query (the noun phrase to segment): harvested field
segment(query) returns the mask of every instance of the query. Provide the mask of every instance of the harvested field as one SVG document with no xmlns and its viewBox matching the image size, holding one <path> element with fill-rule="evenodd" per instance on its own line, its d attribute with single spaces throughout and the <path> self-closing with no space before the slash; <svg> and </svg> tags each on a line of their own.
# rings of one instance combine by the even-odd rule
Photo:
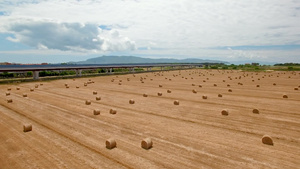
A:
<svg viewBox="0 0 300 169">
<path fill-rule="evenodd" d="M 67 79 L 45 82 L 36 89 L 34 83 L 23 83 L 15 85 L 0 85 L 0 107 L 0 168 L 181 168 L 300 168 L 300 90 L 295 90 L 295 86 L 300 86 L 300 72 L 246 72 L 226 70 L 196 70 L 167 71 L 163 72 L 106 76 L 90 78 Z M 23 131 L 23 124 L 32 124 L 32 131 L 28 132 Z M 272 138 L 272 143 L 263 144 L 262 138 L 266 135 Z M 226 108 L 229 112 L 228 117 L 220 114 Z M 180 100 L 180 105 L 174 107 L 174 100 Z M 130 99 L 134 99 L 134 104 L 127 104 Z M 253 80 L 259 79 L 259 88 Z M 99 94 L 101 98 L 95 100 L 95 94 Z M 140 142 L 146 138 L 152 138 L 148 141 Z M 253 113 L 254 107 L 260 113 Z M 196 89 L 198 94 L 190 92 Z M 209 99 L 202 99 L 204 94 Z M 10 95 L 5 94 L 9 88 Z M 28 93 L 27 97 L 23 97 L 24 93 Z M 14 101 L 8 103 L 8 98 Z M 285 94 L 289 98 L 282 98 Z M 112 114 L 110 110 L 117 111 Z M 140 81 L 142 77 L 144 84 Z M 64 84 L 69 85 L 67 89 Z M 92 103 L 87 105 L 86 101 Z"/>
</svg>

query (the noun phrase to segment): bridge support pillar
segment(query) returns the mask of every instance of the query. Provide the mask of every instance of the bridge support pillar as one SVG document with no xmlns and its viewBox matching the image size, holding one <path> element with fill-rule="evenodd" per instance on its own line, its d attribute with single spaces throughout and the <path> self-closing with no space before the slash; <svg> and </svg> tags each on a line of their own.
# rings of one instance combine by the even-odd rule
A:
<svg viewBox="0 0 300 169">
<path fill-rule="evenodd" d="M 112 68 L 109 69 L 109 74 L 112 74 Z"/>
<path fill-rule="evenodd" d="M 33 79 L 35 80 L 39 79 L 39 71 L 33 71 Z"/>
<path fill-rule="evenodd" d="M 131 70 L 132 73 L 135 72 L 134 67 L 132 67 Z"/>
<path fill-rule="evenodd" d="M 82 75 L 82 70 L 78 69 L 76 71 L 76 75 L 77 77 L 81 77 Z"/>
</svg>

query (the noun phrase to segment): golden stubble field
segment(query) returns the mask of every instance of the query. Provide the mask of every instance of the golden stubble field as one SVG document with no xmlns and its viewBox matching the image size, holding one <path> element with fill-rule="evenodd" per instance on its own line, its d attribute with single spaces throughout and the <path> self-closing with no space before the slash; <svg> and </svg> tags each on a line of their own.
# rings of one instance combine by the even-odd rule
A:
<svg viewBox="0 0 300 169">
<path fill-rule="evenodd" d="M 195 69 L 187 70 L 137 74 L 115 75 L 98 77 L 60 80 L 45 82 L 23 83 L 15 85 L 0 85 L 0 168 L 140 168 L 281 168 L 300 168 L 300 72 L 245 72 L 226 70 L 205 70 Z M 146 138 L 151 138 L 153 143 L 152 149 L 141 149 L 141 141 Z M 111 138 L 116 141 L 116 147 L 111 149 L 106 148 L 106 140 Z M 265 135 L 272 137 L 273 145 L 263 144 L 261 139 Z M 23 132 L 24 124 L 32 124 L 32 131 Z M 227 109 L 228 115 L 222 115 L 223 109 Z M 115 110 L 117 114 L 110 114 L 111 109 Z M 253 108 L 259 111 L 253 113 Z M 90 100 L 90 104 L 85 103 Z"/>
</svg>

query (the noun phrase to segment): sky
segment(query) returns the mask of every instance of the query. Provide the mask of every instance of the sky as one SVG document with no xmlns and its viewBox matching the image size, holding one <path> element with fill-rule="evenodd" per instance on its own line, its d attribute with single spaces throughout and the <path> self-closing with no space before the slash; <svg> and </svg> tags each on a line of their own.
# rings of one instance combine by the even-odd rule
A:
<svg viewBox="0 0 300 169">
<path fill-rule="evenodd" d="M 193 58 L 219 60 L 235 63 L 252 62 L 271 63 L 300 62 L 300 0 L 0 0 L 0 62 L 31 63 L 59 63 L 71 61 L 81 61 L 91 58 L 102 56 L 135 56 L 147 58 L 173 58 L 178 59 Z"/>
</svg>

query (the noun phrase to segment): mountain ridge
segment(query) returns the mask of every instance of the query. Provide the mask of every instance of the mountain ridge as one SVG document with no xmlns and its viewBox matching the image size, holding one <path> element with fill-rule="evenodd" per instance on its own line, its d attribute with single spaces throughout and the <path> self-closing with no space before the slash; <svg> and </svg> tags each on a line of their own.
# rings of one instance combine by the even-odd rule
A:
<svg viewBox="0 0 300 169">
<path fill-rule="evenodd" d="M 196 58 L 176 59 L 168 59 L 164 58 L 156 59 L 148 58 L 144 58 L 133 56 L 101 56 L 99 57 L 91 58 L 84 61 L 74 62 L 70 62 L 68 63 L 77 64 L 127 64 L 146 63 L 228 63 L 228 62 L 216 60 L 200 59 Z"/>
</svg>

